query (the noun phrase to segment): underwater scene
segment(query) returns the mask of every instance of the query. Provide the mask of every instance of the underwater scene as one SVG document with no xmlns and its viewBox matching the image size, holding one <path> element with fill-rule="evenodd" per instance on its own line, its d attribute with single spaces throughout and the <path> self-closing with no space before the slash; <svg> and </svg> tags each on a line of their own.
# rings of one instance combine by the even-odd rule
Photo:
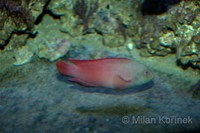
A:
<svg viewBox="0 0 200 133">
<path fill-rule="evenodd" d="M 198 132 L 200 129 L 200 0 L 0 0 L 0 133 L 134 133 L 175 133 Z"/>
</svg>

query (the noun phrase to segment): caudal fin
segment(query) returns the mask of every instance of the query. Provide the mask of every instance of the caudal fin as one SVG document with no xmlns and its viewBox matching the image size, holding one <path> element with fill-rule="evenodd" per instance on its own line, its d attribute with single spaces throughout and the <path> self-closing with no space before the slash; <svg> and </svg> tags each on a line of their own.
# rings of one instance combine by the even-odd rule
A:
<svg viewBox="0 0 200 133">
<path fill-rule="evenodd" d="M 61 62 L 57 62 L 56 65 L 57 68 L 59 72 L 65 75 L 72 76 L 74 75 L 77 69 L 75 68 L 77 68 L 76 65 L 73 64 L 68 62 L 60 61 Z"/>
</svg>

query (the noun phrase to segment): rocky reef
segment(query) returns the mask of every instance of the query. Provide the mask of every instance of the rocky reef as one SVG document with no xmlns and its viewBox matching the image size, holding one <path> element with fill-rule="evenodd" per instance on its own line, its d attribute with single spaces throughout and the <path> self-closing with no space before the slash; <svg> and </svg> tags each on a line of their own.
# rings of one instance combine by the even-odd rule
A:
<svg viewBox="0 0 200 133">
<path fill-rule="evenodd" d="M 155 131 L 170 132 L 186 132 L 199 130 L 200 121 L 200 116 L 199 112 L 200 108 L 200 48 L 200 0 L 0 0 L 0 132 L 10 133 L 33 132 L 73 132 L 77 133 L 82 132 L 151 132 Z M 154 77 L 153 82 L 137 87 L 122 91 L 113 91 L 106 88 L 90 87 L 82 86 L 66 81 L 69 77 L 59 74 L 54 63 L 59 60 L 65 60 L 70 58 L 85 59 L 96 59 L 105 57 L 125 57 L 133 59 L 145 65 L 154 72 Z M 177 123 L 173 122 L 153 123 L 134 123 L 130 120 L 143 116 L 147 118 L 154 118 L 159 119 L 158 116 L 166 116 L 166 122 L 175 117 L 184 119 L 188 117 L 192 118 L 192 123 Z M 152 88 L 138 93 L 137 90 Z"/>
<path fill-rule="evenodd" d="M 138 46 L 138 48 L 141 48 L 141 55 L 146 56 L 150 56 L 154 55 L 159 56 L 165 56 L 171 54 L 176 54 L 177 60 L 179 64 L 185 66 L 187 65 L 195 67 L 200 68 L 200 47 L 199 45 L 200 27 L 199 23 L 200 19 L 200 15 L 199 13 L 200 7 L 198 3 L 194 1 L 182 1 L 176 5 L 177 6 L 172 7 L 166 12 L 162 14 L 155 16 L 144 16 L 142 22 L 143 28 L 141 28 L 141 32 L 140 36 L 141 42 Z"/>
<path fill-rule="evenodd" d="M 0 0 L 0 45 L 0 49 L 4 49 L 8 43 L 10 43 L 10 41 L 17 39 L 16 35 L 21 37 L 18 38 L 23 38 L 24 41 L 19 42 L 22 44 L 25 44 L 28 37 L 30 37 L 34 36 L 34 32 L 33 31 L 35 23 L 36 20 L 41 13 L 47 1 L 47 0 L 40 1 L 36 2 L 33 0 L 14 0 L 16 1 L 10 0 Z M 11 47 L 15 48 L 18 47 L 17 44 L 13 44 L 16 45 Z M 11 45 L 12 45 L 12 44 L 8 44 Z"/>
<path fill-rule="evenodd" d="M 53 61 L 62 57 L 70 50 L 71 45 L 79 47 L 79 44 L 84 40 L 88 40 L 88 43 L 96 43 L 101 45 L 106 48 L 125 48 L 124 54 L 133 49 L 136 48 L 140 50 L 140 55 L 145 57 L 156 56 L 163 56 L 172 55 L 176 56 L 177 65 L 189 67 L 200 68 L 200 4 L 198 0 L 194 0 L 190 1 L 186 0 L 163 0 L 152 5 L 151 2 L 156 0 L 133 0 L 111 0 L 107 1 L 101 0 L 46 0 L 37 1 L 33 0 L 28 0 L 24 1 L 18 0 L 14 2 L 10 0 L 0 0 L 0 6 L 2 11 L 0 15 L 0 45 L 1 51 L 13 51 L 16 61 L 14 64 L 18 65 L 30 62 L 33 57 L 44 58 Z M 95 41 L 89 40 L 90 36 L 92 36 Z M 58 42 L 69 42 L 62 45 Z M 63 48 L 65 50 L 57 50 Z"/>
</svg>

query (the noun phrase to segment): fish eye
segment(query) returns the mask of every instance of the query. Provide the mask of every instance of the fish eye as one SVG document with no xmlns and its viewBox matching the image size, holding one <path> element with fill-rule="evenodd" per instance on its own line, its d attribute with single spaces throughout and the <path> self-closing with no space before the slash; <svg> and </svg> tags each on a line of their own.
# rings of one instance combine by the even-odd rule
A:
<svg viewBox="0 0 200 133">
<path fill-rule="evenodd" d="M 144 73 L 145 76 L 147 76 L 151 73 L 149 71 L 145 70 Z"/>
</svg>

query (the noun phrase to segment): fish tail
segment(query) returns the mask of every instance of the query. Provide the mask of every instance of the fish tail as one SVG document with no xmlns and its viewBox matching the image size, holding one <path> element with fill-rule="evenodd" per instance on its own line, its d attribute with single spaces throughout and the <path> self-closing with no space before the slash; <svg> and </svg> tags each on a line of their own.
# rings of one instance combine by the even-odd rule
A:
<svg viewBox="0 0 200 133">
<path fill-rule="evenodd" d="M 77 70 L 77 66 L 76 65 L 69 62 L 59 61 L 61 62 L 57 62 L 56 64 L 58 71 L 64 75 L 73 76 L 75 75 Z"/>
</svg>

